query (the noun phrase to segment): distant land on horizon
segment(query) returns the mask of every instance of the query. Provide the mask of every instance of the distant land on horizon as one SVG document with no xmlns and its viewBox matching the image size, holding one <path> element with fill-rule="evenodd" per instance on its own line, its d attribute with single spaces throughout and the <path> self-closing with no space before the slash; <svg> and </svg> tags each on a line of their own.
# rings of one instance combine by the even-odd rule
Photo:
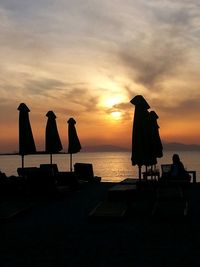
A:
<svg viewBox="0 0 200 267">
<path fill-rule="evenodd" d="M 86 146 L 82 147 L 81 152 L 131 152 L 131 146 L 130 148 L 112 145 L 93 145 L 89 146 Z M 170 143 L 163 143 L 163 150 L 166 151 L 200 151 L 200 145 L 196 144 L 186 144 L 174 142 Z M 15 152 L 7 152 L 9 153 L 4 152 L 0 153 L 0 155 L 19 155 L 17 151 L 13 151 Z M 38 151 L 34 154 L 50 154 L 44 151 Z M 69 154 L 65 151 L 60 151 L 62 152 L 54 153 L 57 154 Z"/>
<path fill-rule="evenodd" d="M 95 146 L 87 146 L 83 147 L 81 151 L 84 152 L 127 152 L 131 151 L 131 149 L 123 147 L 111 145 L 101 145 Z M 187 144 L 172 142 L 174 143 L 163 143 L 163 150 L 166 151 L 200 151 L 200 145 L 196 144 Z"/>
<path fill-rule="evenodd" d="M 163 143 L 163 149 L 166 150 L 170 151 L 174 150 L 181 151 L 200 151 L 200 145 L 196 144 L 186 144 L 174 142 L 170 143 Z"/>
</svg>

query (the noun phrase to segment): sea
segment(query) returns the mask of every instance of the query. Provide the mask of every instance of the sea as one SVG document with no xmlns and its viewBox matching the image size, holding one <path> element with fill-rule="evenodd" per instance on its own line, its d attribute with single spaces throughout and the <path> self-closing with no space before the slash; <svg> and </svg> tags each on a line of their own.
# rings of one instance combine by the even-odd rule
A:
<svg viewBox="0 0 200 267">
<path fill-rule="evenodd" d="M 76 154 L 73 154 L 72 159 L 73 165 L 76 163 L 90 163 L 93 165 L 94 175 L 96 176 L 100 176 L 104 182 L 119 182 L 127 178 L 138 178 L 138 166 L 132 166 L 131 159 L 131 152 L 80 152 Z M 197 181 L 200 182 L 200 151 L 165 151 L 162 158 L 158 159 L 157 167 L 161 172 L 160 168 L 161 164 L 170 164 L 172 161 L 172 156 L 174 153 L 178 153 L 187 171 L 196 171 Z M 17 168 L 21 167 L 22 161 L 21 156 L 17 155 L 0 155 L 0 171 L 5 173 L 8 176 L 17 175 Z M 24 158 L 24 167 L 39 167 L 40 164 L 46 164 L 50 163 L 50 155 L 46 155 L 26 155 Z M 70 171 L 70 154 L 54 154 L 53 157 L 53 163 L 57 164 L 59 171 Z"/>
</svg>

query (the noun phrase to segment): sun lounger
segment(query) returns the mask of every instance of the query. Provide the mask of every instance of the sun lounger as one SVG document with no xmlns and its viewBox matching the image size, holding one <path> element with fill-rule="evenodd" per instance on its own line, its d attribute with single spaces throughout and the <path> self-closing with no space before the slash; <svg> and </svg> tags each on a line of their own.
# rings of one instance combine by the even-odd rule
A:
<svg viewBox="0 0 200 267">
<path fill-rule="evenodd" d="M 32 208 L 32 204 L 31 203 L 15 201 L 16 202 L 10 201 L 6 201 L 8 202 L 1 202 L 0 205 L 0 222 L 5 222 L 9 221 L 17 216 L 20 216 L 18 215 L 23 214 L 28 211 Z"/>
<path fill-rule="evenodd" d="M 162 187 L 157 189 L 157 194 L 155 203 L 153 207 L 152 214 L 154 216 L 168 218 L 172 218 L 183 217 L 187 215 L 188 213 L 188 200 L 185 198 L 183 188 L 180 186 L 169 186 L 167 187 Z"/>
<path fill-rule="evenodd" d="M 136 193 L 137 185 L 135 184 L 123 184 L 119 183 L 119 184 L 112 186 L 108 191 L 108 195 L 109 199 L 124 200 L 124 201 L 134 197 Z"/>
<path fill-rule="evenodd" d="M 44 170 L 51 172 L 54 177 L 56 181 L 56 187 L 59 192 L 61 188 L 63 188 L 67 186 L 74 187 L 76 188 L 80 186 L 79 185 L 78 181 L 74 172 L 59 171 L 57 165 L 58 164 L 40 164 L 40 169 L 46 171 Z"/>
<path fill-rule="evenodd" d="M 59 171 L 57 165 L 58 164 L 40 164 L 40 170 L 46 172 L 47 172 L 52 175 L 55 176 L 59 173 Z"/>
<path fill-rule="evenodd" d="M 183 189 L 179 186 L 174 186 L 176 187 L 171 186 L 171 187 L 169 186 L 167 187 L 161 187 L 157 189 L 157 200 L 171 200 L 169 201 L 176 200 L 182 200 L 184 197 L 183 193 Z"/>
<path fill-rule="evenodd" d="M 17 171 L 19 175 L 20 176 L 24 178 L 26 182 L 26 190 L 28 195 L 36 196 L 38 195 L 43 196 L 55 193 L 55 187 L 56 183 L 55 178 L 53 174 L 52 169 L 48 168 L 28 167 L 24 168 L 18 168 Z"/>
<path fill-rule="evenodd" d="M 37 167 L 28 167 L 20 168 L 22 167 L 18 168 L 17 167 L 17 172 L 19 176 L 26 178 L 30 175 L 39 173 L 39 168 Z"/>
<path fill-rule="evenodd" d="M 94 175 L 93 169 L 93 165 L 88 163 L 75 163 L 74 167 L 74 171 L 76 176 L 79 181 L 88 182 L 99 182 L 101 181 L 101 177 L 95 176 Z"/>
<path fill-rule="evenodd" d="M 183 202 L 178 201 L 176 202 L 156 202 L 152 212 L 152 215 L 158 218 L 172 219 L 183 218 L 188 215 L 188 203 L 187 201 Z"/>
<path fill-rule="evenodd" d="M 89 218 L 92 219 L 122 219 L 125 215 L 127 211 L 127 206 L 124 202 L 120 202 L 112 201 L 104 200 L 106 201 L 102 201 L 99 203 L 97 205 L 89 214 Z"/>
<path fill-rule="evenodd" d="M 136 184 L 140 181 L 139 180 L 138 178 L 127 178 L 123 180 L 119 183 L 124 184 Z"/>
</svg>

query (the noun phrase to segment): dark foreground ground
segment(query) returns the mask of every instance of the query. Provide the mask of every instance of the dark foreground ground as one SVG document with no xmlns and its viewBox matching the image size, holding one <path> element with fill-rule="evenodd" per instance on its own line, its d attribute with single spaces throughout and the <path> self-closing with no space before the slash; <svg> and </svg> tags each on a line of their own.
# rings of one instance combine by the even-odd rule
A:
<svg viewBox="0 0 200 267">
<path fill-rule="evenodd" d="M 44 199 L 27 200 L 27 205 L 31 204 L 31 208 L 26 212 L 12 218 L 0 221 L 0 266 L 65 266 L 69 267 L 82 266 L 92 267 L 129 266 L 140 266 L 144 267 L 153 266 L 184 266 L 200 266 L 200 188 L 199 184 L 191 186 L 188 192 L 189 204 L 189 213 L 186 218 L 173 214 L 162 217 L 163 216 L 152 217 L 150 210 L 143 207 L 149 204 L 148 201 L 138 209 L 133 204 L 129 212 L 128 216 L 120 220 L 115 219 L 93 220 L 89 219 L 88 215 L 98 202 L 107 198 L 107 190 L 114 184 L 106 183 L 99 184 L 88 184 L 83 186 L 79 191 L 67 192 L 55 197 Z"/>
</svg>

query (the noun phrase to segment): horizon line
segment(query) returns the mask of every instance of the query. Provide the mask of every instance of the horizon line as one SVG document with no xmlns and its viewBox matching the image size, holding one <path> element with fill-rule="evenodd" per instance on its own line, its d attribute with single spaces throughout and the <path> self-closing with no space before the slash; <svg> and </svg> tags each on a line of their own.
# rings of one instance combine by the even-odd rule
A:
<svg viewBox="0 0 200 267">
<path fill-rule="evenodd" d="M 90 146 L 86 146 L 81 149 L 80 152 L 125 152 L 131 152 L 131 148 L 123 147 L 115 145 L 92 145 Z M 198 144 L 188 144 L 173 142 L 169 143 L 163 143 L 163 151 L 171 151 L 175 150 L 180 149 L 180 151 L 200 151 L 200 145 Z M 42 151 L 37 151 L 34 153 L 32 153 L 24 155 L 24 156 L 31 155 L 45 155 L 66 154 L 71 154 L 65 151 L 55 152 L 57 153 L 51 153 L 44 151 L 40 150 Z M 22 156 L 22 155 L 15 151 L 16 152 L 4 152 L 0 153 L 1 156 L 12 155 L 17 155 Z"/>
</svg>

